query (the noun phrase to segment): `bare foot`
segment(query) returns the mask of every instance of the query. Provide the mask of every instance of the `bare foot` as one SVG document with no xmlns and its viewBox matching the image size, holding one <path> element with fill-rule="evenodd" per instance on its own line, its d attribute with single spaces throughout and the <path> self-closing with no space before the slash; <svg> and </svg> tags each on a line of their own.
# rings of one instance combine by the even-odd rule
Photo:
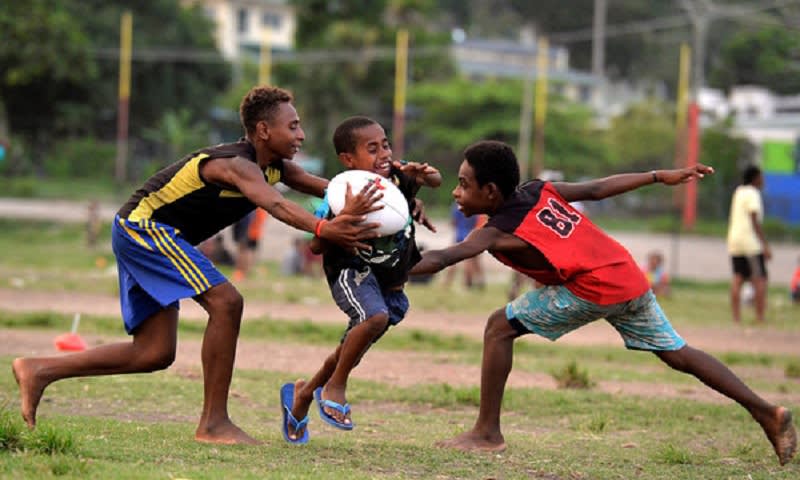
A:
<svg viewBox="0 0 800 480">
<path fill-rule="evenodd" d="M 201 422 L 196 431 L 195 440 L 202 443 L 233 444 L 260 445 L 261 442 L 251 437 L 228 419 L 212 427 Z"/>
<path fill-rule="evenodd" d="M 454 449 L 463 451 L 476 452 L 486 452 L 499 453 L 505 450 L 506 446 L 502 434 L 492 435 L 485 435 L 478 433 L 474 430 L 470 430 L 450 439 L 441 441 L 434 444 L 438 447 Z"/>
<path fill-rule="evenodd" d="M 782 466 L 790 462 L 796 452 L 797 446 L 797 434 L 792 421 L 792 415 L 790 411 L 783 407 L 777 407 L 775 416 L 769 424 L 762 423 L 762 427 L 767 435 L 772 444 Z"/>
<path fill-rule="evenodd" d="M 300 421 L 306 417 L 312 400 L 313 400 L 313 392 L 310 394 L 304 394 L 300 393 L 303 388 L 307 383 L 303 380 L 299 379 L 294 383 L 294 393 L 292 411 L 292 416 Z M 305 427 L 295 431 L 290 421 L 287 427 L 289 438 L 294 441 L 302 437 L 305 430 Z"/>
<path fill-rule="evenodd" d="M 344 389 L 334 388 L 330 388 L 326 385 L 319 396 L 324 400 L 329 400 L 338 403 L 343 406 L 347 403 Z M 350 411 L 346 414 L 332 408 L 322 406 L 324 411 L 338 422 L 348 425 L 352 423 L 350 416 Z"/>
<path fill-rule="evenodd" d="M 36 422 L 36 412 L 42 395 L 45 388 L 50 382 L 37 375 L 38 370 L 34 359 L 16 358 L 12 363 L 12 369 L 20 391 L 20 403 L 22 416 L 29 428 L 34 429 Z"/>
</svg>

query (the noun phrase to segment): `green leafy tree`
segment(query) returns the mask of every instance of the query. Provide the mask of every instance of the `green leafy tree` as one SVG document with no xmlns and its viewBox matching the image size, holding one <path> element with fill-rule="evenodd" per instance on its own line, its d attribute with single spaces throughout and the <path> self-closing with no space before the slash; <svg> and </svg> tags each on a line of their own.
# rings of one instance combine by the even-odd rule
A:
<svg viewBox="0 0 800 480">
<path fill-rule="evenodd" d="M 509 80 L 490 80 L 477 83 L 460 77 L 446 82 L 429 82 L 416 85 L 409 91 L 409 99 L 416 113 L 409 127 L 409 159 L 432 162 L 443 169 L 449 186 L 454 185 L 458 167 L 462 159 L 461 152 L 470 144 L 485 139 L 504 141 L 516 148 L 519 141 L 522 82 Z M 545 127 L 545 168 L 560 170 L 570 179 L 603 171 L 608 163 L 608 155 L 602 134 L 594 128 L 592 112 L 557 96 L 551 95 Z M 442 188 L 441 202 L 449 198 L 449 188 Z"/>
<path fill-rule="evenodd" d="M 655 100 L 649 100 L 632 105 L 622 114 L 612 119 L 609 131 L 609 141 L 611 150 L 613 154 L 613 169 L 618 171 L 629 170 L 645 170 L 659 168 L 669 168 L 674 162 L 676 140 L 674 122 L 674 109 L 669 105 L 663 102 Z"/>
<path fill-rule="evenodd" d="M 723 122 L 704 129 L 701 137 L 700 162 L 714 167 L 715 171 L 714 175 L 704 179 L 702 183 L 702 187 L 698 189 L 698 213 L 701 217 L 726 220 L 728 214 L 729 202 L 735 188 L 739 183 L 742 169 L 749 161 L 753 154 L 754 146 L 745 139 L 732 133 L 730 129 L 730 122 Z"/>
<path fill-rule="evenodd" d="M 92 92 L 90 103 L 97 113 L 93 128 L 108 136 L 115 130 L 115 123 L 109 120 L 115 118 L 118 83 L 118 59 L 114 52 L 119 46 L 120 17 L 127 8 L 133 13 L 133 52 L 152 50 L 152 61 L 134 60 L 132 67 L 130 117 L 130 128 L 132 136 L 159 122 L 165 112 L 184 109 L 201 118 L 205 118 L 210 107 L 209 101 L 229 85 L 230 69 L 220 56 L 208 59 L 203 63 L 185 60 L 186 51 L 216 52 L 212 24 L 198 7 L 185 7 L 177 0 L 155 0 L 144 2 L 86 0 L 78 2 L 69 2 L 72 14 L 82 19 L 82 28 L 89 33 L 94 52 L 102 59 L 97 61 L 99 70 L 99 81 L 88 85 Z"/>
<path fill-rule="evenodd" d="M 66 108 L 65 104 L 87 101 L 86 83 L 98 78 L 97 61 L 89 55 L 91 41 L 79 18 L 74 17 L 64 2 L 52 2 L 45 0 L 31 0 L 24 2 L 0 2 L 0 29 L 3 33 L 3 39 L 0 43 L 0 99 L 5 105 L 10 130 L 17 135 L 25 134 L 39 150 L 47 143 L 53 130 L 63 123 L 61 115 Z"/>
<path fill-rule="evenodd" d="M 449 34 L 440 32 L 436 20 L 439 13 L 434 2 L 423 0 L 344 0 L 333 2 L 318 0 L 295 0 L 298 26 L 298 53 L 326 50 L 332 50 L 329 55 L 316 62 L 299 65 L 281 65 L 276 68 L 276 77 L 293 90 L 307 134 L 306 147 L 311 153 L 326 158 L 332 158 L 330 138 L 335 126 L 347 116 L 359 114 L 369 115 L 391 130 L 395 81 L 395 49 L 397 30 L 407 28 L 410 34 L 409 83 L 413 83 L 454 73 L 445 49 L 430 55 L 426 54 L 415 56 L 414 51 L 426 46 L 443 46 L 449 44 Z M 336 161 L 326 162 L 326 174 L 330 175 L 341 168 Z"/>
<path fill-rule="evenodd" d="M 769 26 L 757 30 L 743 31 L 736 34 L 724 44 L 716 68 L 712 71 L 711 84 L 724 89 L 743 84 L 762 85 L 776 92 L 786 94 L 800 92 L 800 63 L 795 59 L 800 48 L 800 33 L 786 28 Z"/>
<path fill-rule="evenodd" d="M 112 139 L 116 133 L 120 23 L 121 14 L 128 8 L 133 12 L 133 42 L 134 54 L 130 111 L 130 134 L 136 137 L 146 128 L 158 123 L 165 111 L 185 109 L 198 118 L 204 118 L 210 106 L 209 101 L 228 84 L 229 69 L 220 57 L 210 59 L 211 63 L 188 62 L 184 57 L 185 50 L 215 51 L 212 25 L 198 7 L 183 7 L 178 0 L 155 0 L 144 2 L 93 0 L 55 2 L 44 0 L 31 0 L 23 2 L 0 2 L 0 27 L 4 33 L 0 46 L 0 98 L 5 103 L 12 132 L 25 137 L 35 147 L 34 156 L 43 156 L 43 149 L 53 148 L 54 141 L 65 136 L 92 135 L 100 139 Z M 150 49 L 149 60 L 142 60 L 135 54 Z"/>
<path fill-rule="evenodd" d="M 176 111 L 167 111 L 155 128 L 148 128 L 143 131 L 143 136 L 157 144 L 162 146 L 162 158 L 176 160 L 190 152 L 205 146 L 208 142 L 208 125 L 198 121 L 186 108 Z"/>
</svg>

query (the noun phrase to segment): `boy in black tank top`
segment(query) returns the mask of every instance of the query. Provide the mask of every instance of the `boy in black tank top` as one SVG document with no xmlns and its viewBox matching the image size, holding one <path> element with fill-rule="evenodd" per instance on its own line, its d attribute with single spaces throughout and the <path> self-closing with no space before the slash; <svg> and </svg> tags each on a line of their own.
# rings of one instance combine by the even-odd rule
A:
<svg viewBox="0 0 800 480">
<path fill-rule="evenodd" d="M 314 397 L 319 405 L 319 415 L 326 422 L 340 429 L 349 430 L 354 427 L 346 399 L 346 384 L 350 373 L 370 347 L 392 326 L 397 324 L 404 318 L 409 306 L 403 287 L 408 278 L 408 272 L 421 258 L 414 237 L 413 221 L 405 229 L 390 237 L 382 237 L 379 242 L 387 247 L 354 253 L 352 249 L 346 249 L 314 237 L 311 249 L 323 254 L 324 269 L 334 300 L 350 320 L 340 345 L 325 361 L 320 369 L 308 382 L 300 380 L 282 385 L 281 396 L 284 417 L 283 430 L 284 438 L 291 443 L 306 443 L 309 437 L 307 412 Z M 391 148 L 383 128 L 375 121 L 366 117 L 352 117 L 341 123 L 334 133 L 334 145 L 340 160 L 347 169 L 364 170 L 379 174 L 395 184 L 404 195 L 412 213 L 416 193 L 422 185 L 435 188 L 441 184 L 441 175 L 436 169 L 426 164 L 393 162 Z"/>
<path fill-rule="evenodd" d="M 15 359 L 12 366 L 20 391 L 22 415 L 30 428 L 35 426 L 37 408 L 45 388 L 54 381 L 71 377 L 148 372 L 167 368 L 175 359 L 179 300 L 191 297 L 208 312 L 209 318 L 202 349 L 204 380 L 204 404 L 194 439 L 201 442 L 228 444 L 250 444 L 259 443 L 234 424 L 228 416 L 227 403 L 243 306 L 242 296 L 195 246 L 256 208 L 261 207 L 278 220 L 347 248 L 366 247 L 362 240 L 376 237 L 374 224 L 359 225 L 376 200 L 375 191 L 366 189 L 353 197 L 348 205 L 351 215 L 342 215 L 329 222 L 322 222 L 302 207 L 284 198 L 272 185 L 279 181 L 300 192 L 322 196 L 329 181 L 309 174 L 291 160 L 304 142 L 304 133 L 289 92 L 275 87 L 254 87 L 244 98 L 240 107 L 240 117 L 247 136 L 238 142 L 202 149 L 165 168 L 151 177 L 120 210 L 113 224 L 112 242 L 119 272 L 121 306 L 126 329 L 133 338 L 131 342 L 112 344 L 65 356 Z"/>
</svg>

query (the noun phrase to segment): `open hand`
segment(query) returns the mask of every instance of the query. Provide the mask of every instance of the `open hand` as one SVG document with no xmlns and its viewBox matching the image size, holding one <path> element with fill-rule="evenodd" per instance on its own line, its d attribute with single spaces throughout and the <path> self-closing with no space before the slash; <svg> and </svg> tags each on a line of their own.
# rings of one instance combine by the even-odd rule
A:
<svg viewBox="0 0 800 480">
<path fill-rule="evenodd" d="M 337 244 L 348 250 L 359 249 L 367 249 L 371 247 L 362 241 L 379 237 L 379 235 L 376 229 L 381 225 L 378 223 L 363 223 L 366 217 L 362 215 L 344 214 L 339 214 L 332 220 L 326 223 L 322 228 L 320 232 L 320 237 L 326 240 Z"/>
<path fill-rule="evenodd" d="M 697 164 L 697 165 L 680 169 L 667 170 L 657 171 L 657 177 L 659 181 L 667 185 L 675 185 L 688 182 L 694 179 L 702 179 L 705 175 L 714 173 L 714 169 L 712 167 L 701 164 Z"/>
<path fill-rule="evenodd" d="M 383 193 L 379 191 L 378 183 L 368 182 L 357 195 L 353 195 L 351 187 L 348 181 L 345 196 L 345 203 L 340 214 L 357 215 L 365 215 L 368 213 L 382 209 L 384 205 L 376 205 L 377 201 L 383 198 Z"/>
<path fill-rule="evenodd" d="M 404 174 L 413 178 L 423 177 L 439 173 L 438 169 L 435 168 L 426 163 L 411 162 L 403 163 L 399 161 L 393 161 L 394 167 L 400 170 Z"/>
</svg>

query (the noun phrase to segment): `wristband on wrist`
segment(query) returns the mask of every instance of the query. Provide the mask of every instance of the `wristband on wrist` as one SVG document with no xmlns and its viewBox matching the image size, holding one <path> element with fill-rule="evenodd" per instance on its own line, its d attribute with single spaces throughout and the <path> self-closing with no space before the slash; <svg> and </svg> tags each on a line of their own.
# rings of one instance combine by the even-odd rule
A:
<svg viewBox="0 0 800 480">
<path fill-rule="evenodd" d="M 651 170 L 653 181 L 653 183 L 658 183 L 658 178 L 655 170 L 653 170 L 652 172 Z"/>
<path fill-rule="evenodd" d="M 320 219 L 317 223 L 315 228 L 314 235 L 321 238 L 321 234 L 322 226 L 329 221 L 325 219 Z"/>
</svg>

